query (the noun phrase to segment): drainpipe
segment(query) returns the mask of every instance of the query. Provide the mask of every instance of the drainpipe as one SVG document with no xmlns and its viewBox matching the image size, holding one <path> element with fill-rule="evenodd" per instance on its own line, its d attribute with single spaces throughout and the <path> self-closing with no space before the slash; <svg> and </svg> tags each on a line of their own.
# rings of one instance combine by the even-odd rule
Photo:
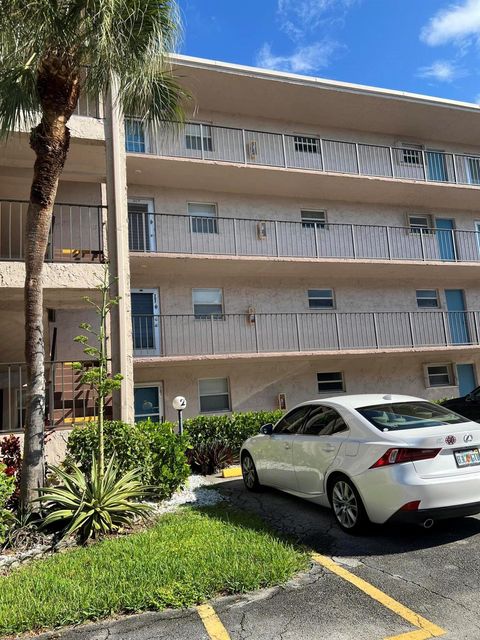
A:
<svg viewBox="0 0 480 640">
<path fill-rule="evenodd" d="M 132 424 L 134 418 L 133 383 L 133 348 L 131 322 L 130 271 L 128 237 L 128 221 L 126 160 L 123 117 L 117 98 L 118 88 L 118 78 L 112 77 L 111 89 L 106 98 L 104 110 L 106 162 L 106 186 L 102 189 L 104 204 L 106 203 L 108 222 L 107 245 L 111 277 L 117 278 L 111 296 L 120 295 L 119 304 L 113 307 L 110 317 L 110 354 L 112 361 L 112 371 L 124 375 L 120 391 L 114 393 L 113 404 L 113 417 Z"/>
</svg>

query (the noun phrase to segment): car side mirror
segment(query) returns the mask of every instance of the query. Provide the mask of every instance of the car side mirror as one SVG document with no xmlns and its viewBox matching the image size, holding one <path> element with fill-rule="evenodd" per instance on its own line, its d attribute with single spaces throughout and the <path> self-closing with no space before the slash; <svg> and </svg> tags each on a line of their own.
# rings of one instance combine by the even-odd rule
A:
<svg viewBox="0 0 480 640">
<path fill-rule="evenodd" d="M 260 429 L 260 433 L 264 435 L 271 435 L 273 431 L 274 425 L 270 423 L 263 425 Z"/>
<path fill-rule="evenodd" d="M 465 396 L 465 401 L 468 402 L 472 401 L 473 399 L 472 393 L 471 395 L 470 393 Z"/>
</svg>

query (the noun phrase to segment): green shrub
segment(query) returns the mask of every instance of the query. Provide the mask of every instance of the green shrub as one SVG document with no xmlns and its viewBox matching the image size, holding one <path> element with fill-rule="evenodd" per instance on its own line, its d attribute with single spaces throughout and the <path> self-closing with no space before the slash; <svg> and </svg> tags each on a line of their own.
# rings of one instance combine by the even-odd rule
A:
<svg viewBox="0 0 480 640">
<path fill-rule="evenodd" d="M 168 423 L 158 424 L 148 421 L 131 425 L 118 421 L 105 422 L 105 456 L 108 460 L 115 454 L 119 471 L 123 473 L 139 468 L 143 484 L 154 487 L 155 496 L 161 499 L 169 497 L 184 483 L 190 472 L 185 452 L 188 446 L 186 436 L 181 437 L 174 433 L 172 425 Z M 67 445 L 67 466 L 70 459 L 85 471 L 91 471 L 92 453 L 98 449 L 98 433 L 95 423 L 87 426 L 74 428 L 69 437 Z"/>
<path fill-rule="evenodd" d="M 13 513 L 5 508 L 12 495 L 15 489 L 15 478 L 5 473 L 7 468 L 5 464 L 0 464 L 0 544 L 2 544 L 13 520 Z"/>
<path fill-rule="evenodd" d="M 155 493 L 161 499 L 171 496 L 179 486 L 184 484 L 191 471 L 187 461 L 186 452 L 188 448 L 188 440 L 186 436 L 175 433 L 172 423 L 154 423 L 149 420 L 137 424 L 136 428 L 145 436 L 150 452 L 149 468 L 150 474 L 149 484 L 155 487 Z"/>
<path fill-rule="evenodd" d="M 199 416 L 185 421 L 185 430 L 188 436 L 191 448 L 188 457 L 193 470 L 205 474 L 212 473 L 229 465 L 238 454 L 244 441 L 250 437 L 257 434 L 261 426 L 267 423 L 274 423 L 279 420 L 282 415 L 282 410 L 271 411 L 240 413 L 234 413 L 230 415 L 210 416 Z"/>
</svg>

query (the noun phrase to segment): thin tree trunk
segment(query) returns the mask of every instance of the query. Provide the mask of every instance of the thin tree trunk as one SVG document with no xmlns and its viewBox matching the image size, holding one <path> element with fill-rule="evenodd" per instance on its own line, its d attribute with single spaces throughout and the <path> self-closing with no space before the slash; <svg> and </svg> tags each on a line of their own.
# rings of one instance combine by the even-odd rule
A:
<svg viewBox="0 0 480 640">
<path fill-rule="evenodd" d="M 27 218 L 25 245 L 25 266 L 26 272 L 24 292 L 25 316 L 25 353 L 27 373 L 27 403 L 23 462 L 21 476 L 21 505 L 24 510 L 30 508 L 33 499 L 38 496 L 38 488 L 43 485 L 45 473 L 44 465 L 45 407 L 45 365 L 43 314 L 43 293 L 42 272 L 52 219 L 52 214 L 60 176 L 63 170 L 70 142 L 70 134 L 66 124 L 77 103 L 79 90 L 78 83 L 78 70 L 73 69 L 62 57 L 53 56 L 43 61 L 37 80 L 37 85 L 43 109 L 43 115 L 40 124 L 31 131 L 30 145 L 36 155 Z"/>
</svg>

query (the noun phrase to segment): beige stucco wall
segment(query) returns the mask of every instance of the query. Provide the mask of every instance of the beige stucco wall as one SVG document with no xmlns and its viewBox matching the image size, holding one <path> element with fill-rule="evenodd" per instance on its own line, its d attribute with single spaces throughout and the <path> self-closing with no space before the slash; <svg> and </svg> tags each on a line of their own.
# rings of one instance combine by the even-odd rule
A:
<svg viewBox="0 0 480 640">
<path fill-rule="evenodd" d="M 226 193 L 219 191 L 180 190 L 151 186 L 130 185 L 128 191 L 129 199 L 142 198 L 153 199 L 156 212 L 183 215 L 188 213 L 188 202 L 216 203 L 218 217 L 264 220 L 280 220 L 294 222 L 301 222 L 301 209 L 326 210 L 328 221 L 332 223 L 369 225 L 407 226 L 407 214 L 420 213 L 438 217 L 454 218 L 457 230 L 475 231 L 475 220 L 480 220 L 480 214 L 463 212 L 460 203 L 457 209 L 429 209 L 425 207 L 412 207 L 355 203 L 336 201 L 305 199 L 299 195 L 289 198 L 272 197 L 268 196 L 264 197 Z"/>
<path fill-rule="evenodd" d="M 187 417 L 199 414 L 198 380 L 205 378 L 228 378 L 230 387 L 231 407 L 234 411 L 267 410 L 278 408 L 278 393 L 286 393 L 289 408 L 300 402 L 319 397 L 316 376 L 318 372 L 343 372 L 347 393 L 396 393 L 409 394 L 432 399 L 458 395 L 458 386 L 427 388 L 424 373 L 424 364 L 453 362 L 457 363 L 474 363 L 478 369 L 480 358 L 474 354 L 442 354 L 438 352 L 430 354 L 397 354 L 362 356 L 345 356 L 334 354 L 328 357 L 318 358 L 298 357 L 280 360 L 276 359 L 209 363 L 190 362 L 183 364 L 135 367 L 135 384 L 150 382 L 163 385 L 165 415 L 168 420 L 177 419 L 172 407 L 172 400 L 177 395 L 185 396 L 188 404 L 185 413 Z"/>
<path fill-rule="evenodd" d="M 46 458 L 48 464 L 53 464 L 55 465 L 61 463 L 65 458 L 67 441 L 70 430 L 59 430 L 49 434 L 47 440 L 45 448 Z M 16 433 L 15 435 L 20 438 L 22 448 L 23 446 L 23 433 Z M 3 439 L 1 432 L 0 434 L 0 439 Z"/>
</svg>

